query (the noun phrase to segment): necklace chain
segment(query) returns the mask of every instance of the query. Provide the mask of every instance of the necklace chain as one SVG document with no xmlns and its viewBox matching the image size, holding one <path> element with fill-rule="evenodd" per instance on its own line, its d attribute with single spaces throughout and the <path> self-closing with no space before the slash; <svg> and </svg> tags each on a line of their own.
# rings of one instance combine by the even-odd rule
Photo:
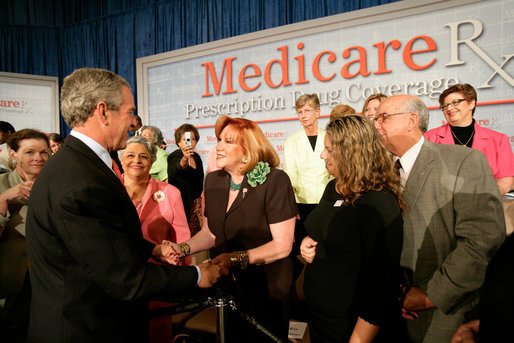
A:
<svg viewBox="0 0 514 343">
<path fill-rule="evenodd" d="M 242 182 L 241 182 L 238 184 L 237 184 L 233 182 L 231 177 L 229 177 L 229 186 L 230 190 L 235 191 L 236 191 L 240 190 Z"/>
<path fill-rule="evenodd" d="M 473 129 L 473 131 L 469 138 L 465 144 L 460 141 L 458 137 L 457 137 L 453 131 L 454 130 L 451 130 L 452 134 L 454 137 L 461 145 L 466 146 L 467 146 L 467 145 L 471 140 L 474 135 L 475 131 L 475 129 Z"/>
</svg>

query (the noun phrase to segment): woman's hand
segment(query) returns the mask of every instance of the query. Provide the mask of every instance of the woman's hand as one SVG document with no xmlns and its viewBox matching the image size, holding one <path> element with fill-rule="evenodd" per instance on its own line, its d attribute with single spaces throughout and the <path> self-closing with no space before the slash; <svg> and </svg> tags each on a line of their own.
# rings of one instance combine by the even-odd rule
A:
<svg viewBox="0 0 514 343">
<path fill-rule="evenodd" d="M 194 151 L 193 147 L 186 144 L 184 144 L 181 148 L 182 151 L 185 158 L 192 157 Z"/>
<path fill-rule="evenodd" d="M 303 239 L 303 240 L 300 246 L 300 251 L 302 256 L 306 262 L 311 263 L 312 263 L 316 253 L 316 245 L 319 244 L 315 241 L 309 236 L 308 236 Z"/>
<path fill-rule="evenodd" d="M 223 253 L 219 255 L 211 261 L 212 264 L 216 264 L 221 266 L 229 270 L 233 267 L 233 262 L 232 264 L 231 258 L 229 253 Z"/>
<path fill-rule="evenodd" d="M 22 197 L 26 199 L 29 199 L 30 194 L 34 181 L 25 181 L 23 182 L 18 184 L 8 189 L 1 194 L 1 197 L 7 199 L 5 200 L 9 201 L 17 197 Z"/>
<path fill-rule="evenodd" d="M 0 214 L 5 215 L 7 214 L 8 204 L 10 201 L 18 197 L 24 198 L 28 200 L 30 195 L 31 190 L 34 183 L 33 181 L 25 181 L 14 186 L 6 190 L 0 194 Z"/>
<path fill-rule="evenodd" d="M 186 144 L 183 144 L 183 145 L 179 147 L 181 148 L 183 155 L 182 159 L 180 160 L 180 164 L 183 169 L 185 169 L 189 166 L 190 166 L 195 169 L 196 169 L 196 164 L 194 158 L 194 149 L 193 147 Z"/>
</svg>

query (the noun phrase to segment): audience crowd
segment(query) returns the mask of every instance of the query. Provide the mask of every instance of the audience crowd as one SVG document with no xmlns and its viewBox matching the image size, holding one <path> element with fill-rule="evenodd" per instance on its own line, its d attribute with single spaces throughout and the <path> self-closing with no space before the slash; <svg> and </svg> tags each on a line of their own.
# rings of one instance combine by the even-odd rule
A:
<svg viewBox="0 0 514 343">
<path fill-rule="evenodd" d="M 11 124 L 0 120 L 0 330 L 13 342 L 128 341 L 173 342 L 172 315 L 151 316 L 157 310 L 211 294 L 231 295 L 239 310 L 253 317 L 265 330 L 256 330 L 233 311 L 229 311 L 226 342 L 286 342 L 291 317 L 309 322 L 310 342 L 501 342 L 514 340 L 513 315 L 514 260 L 512 236 L 507 238 L 502 196 L 514 187 L 514 156 L 507 136 L 480 126 L 474 118 L 478 96 L 471 84 L 455 84 L 441 93 L 438 102 L 448 124 L 428 131 L 429 110 L 418 96 L 373 94 L 366 99 L 361 113 L 346 104 L 333 107 L 326 129 L 319 127 L 320 102 L 317 94 L 303 94 L 295 103 L 300 130 L 285 140 L 283 171 L 279 169 L 280 158 L 257 124 L 247 119 L 220 116 L 214 129 L 218 143 L 210 153 L 207 176 L 200 155 L 195 150 L 201 135 L 195 127 L 186 123 L 176 129 L 174 138 L 178 148 L 169 155 L 160 128 L 143 124 L 136 114 L 130 86 L 123 78 L 105 69 L 81 68 L 64 79 L 61 94 L 61 113 L 72 130 L 67 138 L 30 129 L 16 130 Z M 301 269 L 304 301 L 293 291 Z M 208 257 L 204 262 L 190 256 Z"/>
</svg>

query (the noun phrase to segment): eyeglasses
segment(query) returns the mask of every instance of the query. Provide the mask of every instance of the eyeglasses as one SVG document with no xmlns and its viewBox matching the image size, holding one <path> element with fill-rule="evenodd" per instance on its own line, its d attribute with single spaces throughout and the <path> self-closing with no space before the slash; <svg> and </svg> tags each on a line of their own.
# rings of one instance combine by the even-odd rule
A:
<svg viewBox="0 0 514 343">
<path fill-rule="evenodd" d="M 299 116 L 300 116 L 304 114 L 305 115 L 309 115 L 315 111 L 308 109 L 303 110 L 305 111 L 297 112 L 298 117 Z"/>
<path fill-rule="evenodd" d="M 390 114 L 384 113 L 377 114 L 372 120 L 377 123 L 381 124 L 386 120 L 393 116 L 410 113 L 408 112 L 404 112 L 400 113 L 394 113 Z"/>
<path fill-rule="evenodd" d="M 453 107 L 455 107 L 461 103 L 462 101 L 466 101 L 468 99 L 455 99 L 450 102 L 439 107 L 443 111 L 447 110 L 450 105 Z"/>
</svg>

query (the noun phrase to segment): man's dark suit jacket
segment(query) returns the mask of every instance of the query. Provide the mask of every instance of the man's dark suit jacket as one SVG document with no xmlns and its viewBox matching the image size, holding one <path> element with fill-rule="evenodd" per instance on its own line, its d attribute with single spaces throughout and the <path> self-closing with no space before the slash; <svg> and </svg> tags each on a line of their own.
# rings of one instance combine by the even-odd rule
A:
<svg viewBox="0 0 514 343">
<path fill-rule="evenodd" d="M 177 296 L 195 288 L 198 276 L 194 267 L 163 266 L 147 262 L 154 246 L 143 239 L 137 213 L 124 187 L 115 175 L 95 153 L 77 138 L 69 136 L 63 146 L 47 163 L 35 183 L 31 193 L 27 223 L 27 244 L 31 268 L 32 298 L 29 331 L 29 342 L 147 342 L 147 300 Z"/>
<path fill-rule="evenodd" d="M 514 336 L 514 251 L 514 235 L 510 235 L 506 240 L 496 255 L 492 260 L 488 266 L 484 283 L 480 291 L 480 320 L 479 339 L 481 343 L 488 342 L 509 342 L 513 340 Z"/>
</svg>

